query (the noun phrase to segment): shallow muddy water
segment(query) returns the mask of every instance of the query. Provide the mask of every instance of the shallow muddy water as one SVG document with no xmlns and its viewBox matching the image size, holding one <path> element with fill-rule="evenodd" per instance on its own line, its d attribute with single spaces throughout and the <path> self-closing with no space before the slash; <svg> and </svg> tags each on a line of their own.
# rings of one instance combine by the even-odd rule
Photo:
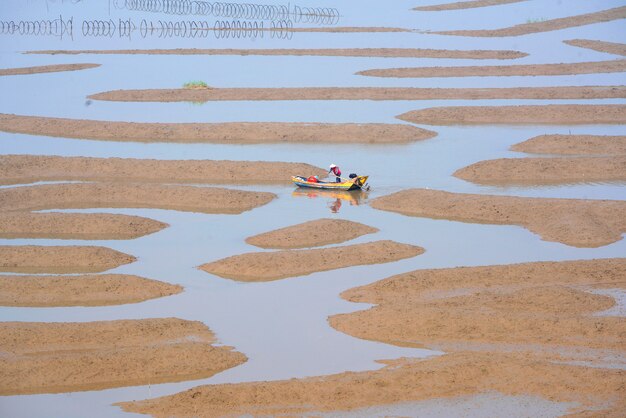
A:
<svg viewBox="0 0 626 418">
<path fill-rule="evenodd" d="M 205 380 L 74 393 L 0 397 L 0 416 L 128 417 L 111 403 L 175 393 L 200 384 L 283 379 L 380 368 L 376 360 L 437 355 L 435 351 L 403 348 L 357 339 L 332 329 L 326 320 L 330 315 L 367 308 L 364 304 L 351 304 L 338 297 L 342 291 L 415 269 L 539 261 L 625 257 L 626 240 L 598 248 L 576 248 L 543 240 L 519 226 L 474 224 L 409 217 L 371 209 L 368 200 L 413 186 L 468 193 L 625 200 L 626 183 L 615 183 L 512 187 L 479 186 L 451 177 L 455 170 L 484 159 L 529 155 L 510 151 L 509 146 L 540 134 L 626 135 L 625 125 L 521 126 L 424 126 L 439 133 L 434 139 L 399 145 L 365 145 L 268 144 L 256 145 L 138 143 L 67 139 L 0 132 L 0 154 L 21 154 L 171 159 L 215 159 L 307 162 L 322 167 L 336 162 L 345 173 L 370 174 L 371 192 L 360 194 L 297 191 L 291 186 L 227 186 L 276 193 L 279 197 L 265 206 L 237 215 L 212 215 L 151 209 L 100 209 L 76 211 L 118 213 L 144 216 L 171 224 L 160 232 L 130 241 L 0 240 L 0 245 L 102 245 L 137 256 L 138 261 L 108 272 L 135 274 L 185 286 L 183 294 L 128 305 L 101 307 L 45 308 L 0 308 L 1 321 L 89 321 L 173 316 L 203 322 L 216 334 L 220 344 L 233 346 L 249 358 L 248 362 Z M 145 36 L 137 30 L 130 36 L 83 36 L 81 25 L 84 20 L 207 20 L 213 25 L 216 17 L 180 16 L 115 9 L 102 1 L 23 0 L 0 6 L 1 21 L 73 18 L 73 36 L 0 34 L 0 68 L 69 63 L 100 63 L 101 67 L 83 71 L 0 77 L 0 113 L 88 119 L 148 122 L 212 122 L 245 121 L 403 123 L 394 117 L 410 110 L 439 106 L 570 103 L 626 103 L 623 99 L 598 100 L 358 101 L 159 103 L 124 103 L 88 101 L 86 95 L 114 89 L 175 88 L 192 79 L 223 87 L 362 86 L 467 87 L 512 87 L 560 85 L 622 85 L 626 79 L 623 73 L 545 77 L 490 77 L 399 79 L 357 76 L 353 73 L 366 69 L 418 66 L 491 65 L 597 61 L 619 57 L 563 44 L 562 40 L 580 38 L 621 42 L 624 20 L 517 37 L 501 38 L 468 38 L 421 33 L 293 33 L 290 39 L 251 37 L 217 39 L 212 32 L 207 37 Z M 265 283 L 238 283 L 197 270 L 198 265 L 245 252 L 264 251 L 243 242 L 248 236 L 324 217 L 348 219 L 379 228 L 380 232 L 355 239 L 349 244 L 389 239 L 426 248 L 424 255 L 388 264 L 347 268 Z M 488 8 L 443 12 L 416 12 L 408 10 L 422 2 L 350 2 L 337 4 L 305 2 L 301 5 L 339 8 L 340 16 L 334 26 L 387 26 L 422 30 L 485 29 L 597 11 L 620 6 L 622 1 L 529 1 Z M 518 60 L 477 60 L 267 56 L 30 55 L 20 51 L 48 49 L 191 48 L 323 48 L 376 47 L 519 50 L 531 54 Z M 406 415 L 455 416 L 471 410 L 476 418 L 523 410 L 530 416 L 560 416 L 570 407 L 536 399 L 487 394 L 462 399 L 436 400 L 356 411 L 354 416 Z M 624 316 L 624 292 L 596 291 L 614 296 L 621 302 L 607 314 Z M 320 26 L 295 22 L 293 26 Z"/>
</svg>

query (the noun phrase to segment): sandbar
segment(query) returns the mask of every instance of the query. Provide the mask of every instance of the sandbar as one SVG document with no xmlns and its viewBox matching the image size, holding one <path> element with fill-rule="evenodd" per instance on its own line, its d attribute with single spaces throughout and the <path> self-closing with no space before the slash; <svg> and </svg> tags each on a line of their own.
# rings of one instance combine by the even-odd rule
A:
<svg viewBox="0 0 626 418">
<path fill-rule="evenodd" d="M 433 5 L 416 7 L 411 10 L 420 11 L 438 11 L 455 10 L 476 8 L 500 5 L 505 4 L 521 2 L 526 0 L 473 0 L 471 1 L 466 1 Z"/>
<path fill-rule="evenodd" d="M 116 122 L 54 118 L 5 114 L 0 114 L 0 131 L 34 135 L 82 139 L 92 139 L 116 141 L 189 143 L 234 143 L 239 144 L 282 143 L 404 143 L 436 137 L 435 132 L 403 124 L 368 123 L 364 124 L 289 123 L 271 122 L 194 123 L 150 123 Z"/>
<path fill-rule="evenodd" d="M 50 209 L 111 208 L 153 208 L 204 213 L 238 214 L 266 204 L 276 197 L 274 193 L 236 190 L 212 187 L 203 187 L 151 184 L 100 183 L 55 184 L 32 186 L 25 186 L 0 189 L 0 209 L 8 211 L 28 211 Z"/>
<path fill-rule="evenodd" d="M 626 323 L 622 318 L 609 316 L 592 316 L 596 312 L 607 310 L 616 304 L 614 298 L 587 292 L 582 287 L 600 284 L 622 289 L 626 288 L 626 258 L 557 262 L 539 262 L 508 265 L 419 270 L 402 274 L 344 292 L 341 297 L 353 302 L 377 304 L 370 309 L 330 317 L 330 325 L 341 331 L 357 337 L 401 346 L 428 347 L 456 351 L 461 347 L 485 351 L 506 351 L 517 344 L 517 352 L 531 352 L 535 355 L 553 355 L 558 347 L 567 350 L 575 347 L 617 351 L 623 350 Z M 593 357 L 594 351 L 583 354 Z"/>
<path fill-rule="evenodd" d="M 124 411 L 145 414 L 160 418 L 173 417 L 270 416 L 320 416 L 324 411 L 336 416 L 346 415 L 347 411 L 373 406 L 398 404 L 413 401 L 495 392 L 511 395 L 529 394 L 559 402 L 571 402 L 580 406 L 571 408 L 570 412 L 588 411 L 592 414 L 618 418 L 626 406 L 624 387 L 625 371 L 617 369 L 598 369 L 546 362 L 516 354 L 482 353 L 460 352 L 427 359 L 403 359 L 379 361 L 387 366 L 379 370 L 363 372 L 346 372 L 339 374 L 299 379 L 231 384 L 202 385 L 176 394 L 153 399 L 117 403 Z"/>
<path fill-rule="evenodd" d="M 489 185 L 512 185 L 551 184 L 585 182 L 626 181 L 626 156 L 617 156 L 613 157 L 545 158 L 505 158 L 481 161 L 455 171 L 454 176 L 474 183 Z"/>
<path fill-rule="evenodd" d="M 18 68 L 0 69 L 0 76 L 21 75 L 56 72 L 61 72 L 82 70 L 86 69 L 95 68 L 100 66 L 100 64 L 61 64 L 55 65 L 38 66 Z"/>
<path fill-rule="evenodd" d="M 60 54 L 72 55 L 79 54 L 112 54 L 173 55 L 230 55 L 253 56 L 321 56 L 403 58 L 437 58 L 460 59 L 513 59 L 525 57 L 527 53 L 509 50 L 452 50 L 405 48 L 348 48 L 326 49 L 198 49 L 181 48 L 177 49 L 142 49 L 110 50 L 50 50 L 30 51 L 26 54 L 49 54 L 53 55 Z"/>
<path fill-rule="evenodd" d="M 400 213 L 404 215 L 473 223 L 500 224 L 519 225 L 541 236 L 542 240 L 558 242 L 575 247 L 599 247 L 621 240 L 626 228 L 626 201 L 544 198 L 536 198 L 455 193 L 426 189 L 409 189 L 375 199 L 369 203 L 373 208 Z"/>
<path fill-rule="evenodd" d="M 552 31 L 610 21 L 626 18 L 626 6 L 622 6 L 597 12 L 548 20 L 538 21 L 520 24 L 514 26 L 491 30 L 463 30 L 445 31 L 433 32 L 438 34 L 449 35 L 477 37 L 505 37 L 518 36 L 536 33 Z"/>
<path fill-rule="evenodd" d="M 412 111 L 397 116 L 399 119 L 418 124 L 437 125 L 447 125 L 516 124 L 546 124 L 559 125 L 582 124 L 626 124 L 626 105 L 535 105 L 505 106 L 476 106 L 438 107 Z"/>
<path fill-rule="evenodd" d="M 389 241 L 376 241 L 368 243 L 320 249 L 292 250 L 269 252 L 248 253 L 229 257 L 213 262 L 201 265 L 199 268 L 207 272 L 221 277 L 239 281 L 254 282 L 270 281 L 292 277 L 307 275 L 317 272 L 325 271 L 353 266 L 386 263 L 416 256 L 424 252 L 423 248 L 416 246 Z"/>
<path fill-rule="evenodd" d="M 131 275 L 107 274 L 100 275 L 52 276 L 0 275 L 0 306 L 38 307 L 85 306 L 101 306 L 134 303 L 175 294 L 182 292 L 182 286 L 162 282 Z"/>
<path fill-rule="evenodd" d="M 316 175 L 323 177 L 327 176 L 327 171 L 309 164 L 300 163 L 261 161 L 179 160 L 168 160 L 113 158 L 70 157 L 23 155 L 2 155 L 0 159 L 0 184 L 23 184 L 42 181 L 100 181 L 156 183 L 185 183 L 208 184 L 232 183 L 245 184 L 290 183 L 290 175 Z"/>
<path fill-rule="evenodd" d="M 122 90 L 111 91 L 90 95 L 88 99 L 112 101 L 149 102 L 174 102 L 181 101 L 196 102 L 219 101 L 263 101 L 286 100 L 292 101 L 309 100 L 432 100 L 463 99 L 470 100 L 493 99 L 581 99 L 626 98 L 626 86 L 563 86 L 561 87 L 526 87 L 504 88 L 421 88 L 399 87 L 307 87 L 285 88 L 238 88 L 172 89 Z"/>
<path fill-rule="evenodd" d="M 70 273 L 95 273 L 104 271 L 136 261 L 135 257 L 109 248 L 94 246 L 39 246 L 28 245 L 24 246 L 0 246 L 0 272 L 27 273 L 35 274 L 40 273 L 55 273 L 59 274 Z"/>
<path fill-rule="evenodd" d="M 587 135 L 541 135 L 529 139 L 523 142 L 513 145 L 510 149 L 514 151 L 538 154 L 577 155 L 626 155 L 626 136 L 609 136 Z"/>
<path fill-rule="evenodd" d="M 167 224 L 151 219 L 143 217 L 118 214 L 72 213 L 48 213 L 2 212 L 0 216 L 0 238 L 37 238 L 60 239 L 104 240 L 123 239 L 132 239 L 156 232 L 168 226 Z"/>
<path fill-rule="evenodd" d="M 619 59 L 606 61 L 570 63 L 517 65 L 503 66 L 467 66 L 445 67 L 419 67 L 375 69 L 356 72 L 357 75 L 380 77 L 409 78 L 450 77 L 483 77 L 506 76 L 544 76 L 567 75 L 622 72 L 626 71 L 626 60 Z"/>
<path fill-rule="evenodd" d="M 562 41 L 569 45 L 584 48 L 591 49 L 600 52 L 610 53 L 610 54 L 626 56 L 626 44 L 609 42 L 596 40 L 575 39 L 573 40 L 568 40 Z"/>
<path fill-rule="evenodd" d="M 374 233 L 379 231 L 378 229 L 359 223 L 352 221 L 340 219 L 319 219 L 287 227 L 253 236 L 246 239 L 246 243 L 259 247 L 269 249 L 295 249 L 320 246 L 339 243 L 354 239 L 362 235 Z"/>
<path fill-rule="evenodd" d="M 215 335 L 202 323 L 173 318 L 126 320 L 77 323 L 0 322 L 0 350 L 4 353 L 0 360 L 0 395 L 71 392 L 126 386 L 142 385 L 205 378 L 245 362 L 247 357 L 227 347 L 215 347 Z"/>
</svg>

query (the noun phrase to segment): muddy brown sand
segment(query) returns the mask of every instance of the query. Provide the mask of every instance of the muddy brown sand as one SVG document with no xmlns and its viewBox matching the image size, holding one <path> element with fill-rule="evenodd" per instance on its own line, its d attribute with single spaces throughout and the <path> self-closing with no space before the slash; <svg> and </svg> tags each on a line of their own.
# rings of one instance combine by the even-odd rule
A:
<svg viewBox="0 0 626 418">
<path fill-rule="evenodd" d="M 158 281 L 131 275 L 107 274 L 95 275 L 63 276 L 28 276 L 0 275 L 0 306 L 38 307 L 89 306 L 101 306 L 134 303 L 175 294 L 182 292 L 182 287 Z"/>
<path fill-rule="evenodd" d="M 616 55 L 626 56 L 626 44 L 622 43 L 618 43 L 595 40 L 575 39 L 569 40 L 562 41 L 569 45 L 584 48 L 595 50 L 595 51 L 608 53 Z"/>
<path fill-rule="evenodd" d="M 95 68 L 100 66 L 100 64 L 61 64 L 57 65 L 52 65 L 28 67 L 18 68 L 0 69 L 0 76 L 23 75 L 44 73 L 57 72 L 61 72 L 74 71 Z"/>
<path fill-rule="evenodd" d="M 352 221 L 340 219 L 320 219 L 290 226 L 250 237 L 246 239 L 246 243 L 259 247 L 269 249 L 296 249 L 340 243 L 351 240 L 363 235 L 378 232 L 378 229 L 359 223 Z"/>
<path fill-rule="evenodd" d="M 538 154 L 581 155 L 603 155 L 607 156 L 618 155 L 626 155 L 626 136 L 607 136 L 585 135 L 542 135 L 528 139 L 523 142 L 513 145 L 510 149 L 514 151 Z"/>
</svg>

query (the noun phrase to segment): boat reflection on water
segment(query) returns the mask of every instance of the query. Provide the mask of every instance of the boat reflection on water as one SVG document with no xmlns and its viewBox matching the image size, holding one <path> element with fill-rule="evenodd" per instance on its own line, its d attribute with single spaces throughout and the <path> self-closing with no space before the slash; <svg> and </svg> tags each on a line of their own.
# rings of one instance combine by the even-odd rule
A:
<svg viewBox="0 0 626 418">
<path fill-rule="evenodd" d="M 319 198 L 323 198 L 327 200 L 329 209 L 334 213 L 338 212 L 344 202 L 348 202 L 352 206 L 357 206 L 364 203 L 367 199 L 368 193 L 362 190 L 342 191 L 317 189 L 297 188 L 292 192 L 292 196 L 297 197 Z"/>
</svg>

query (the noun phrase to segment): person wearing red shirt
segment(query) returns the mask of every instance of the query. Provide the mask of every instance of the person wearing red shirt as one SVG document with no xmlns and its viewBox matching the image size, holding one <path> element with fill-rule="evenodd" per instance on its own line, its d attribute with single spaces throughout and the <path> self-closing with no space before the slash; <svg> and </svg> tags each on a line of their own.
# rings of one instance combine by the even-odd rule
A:
<svg viewBox="0 0 626 418">
<path fill-rule="evenodd" d="M 336 177 L 336 181 L 337 183 L 341 182 L 341 171 L 338 166 L 334 165 L 336 164 L 331 164 L 329 168 L 329 172 L 334 174 Z"/>
</svg>

